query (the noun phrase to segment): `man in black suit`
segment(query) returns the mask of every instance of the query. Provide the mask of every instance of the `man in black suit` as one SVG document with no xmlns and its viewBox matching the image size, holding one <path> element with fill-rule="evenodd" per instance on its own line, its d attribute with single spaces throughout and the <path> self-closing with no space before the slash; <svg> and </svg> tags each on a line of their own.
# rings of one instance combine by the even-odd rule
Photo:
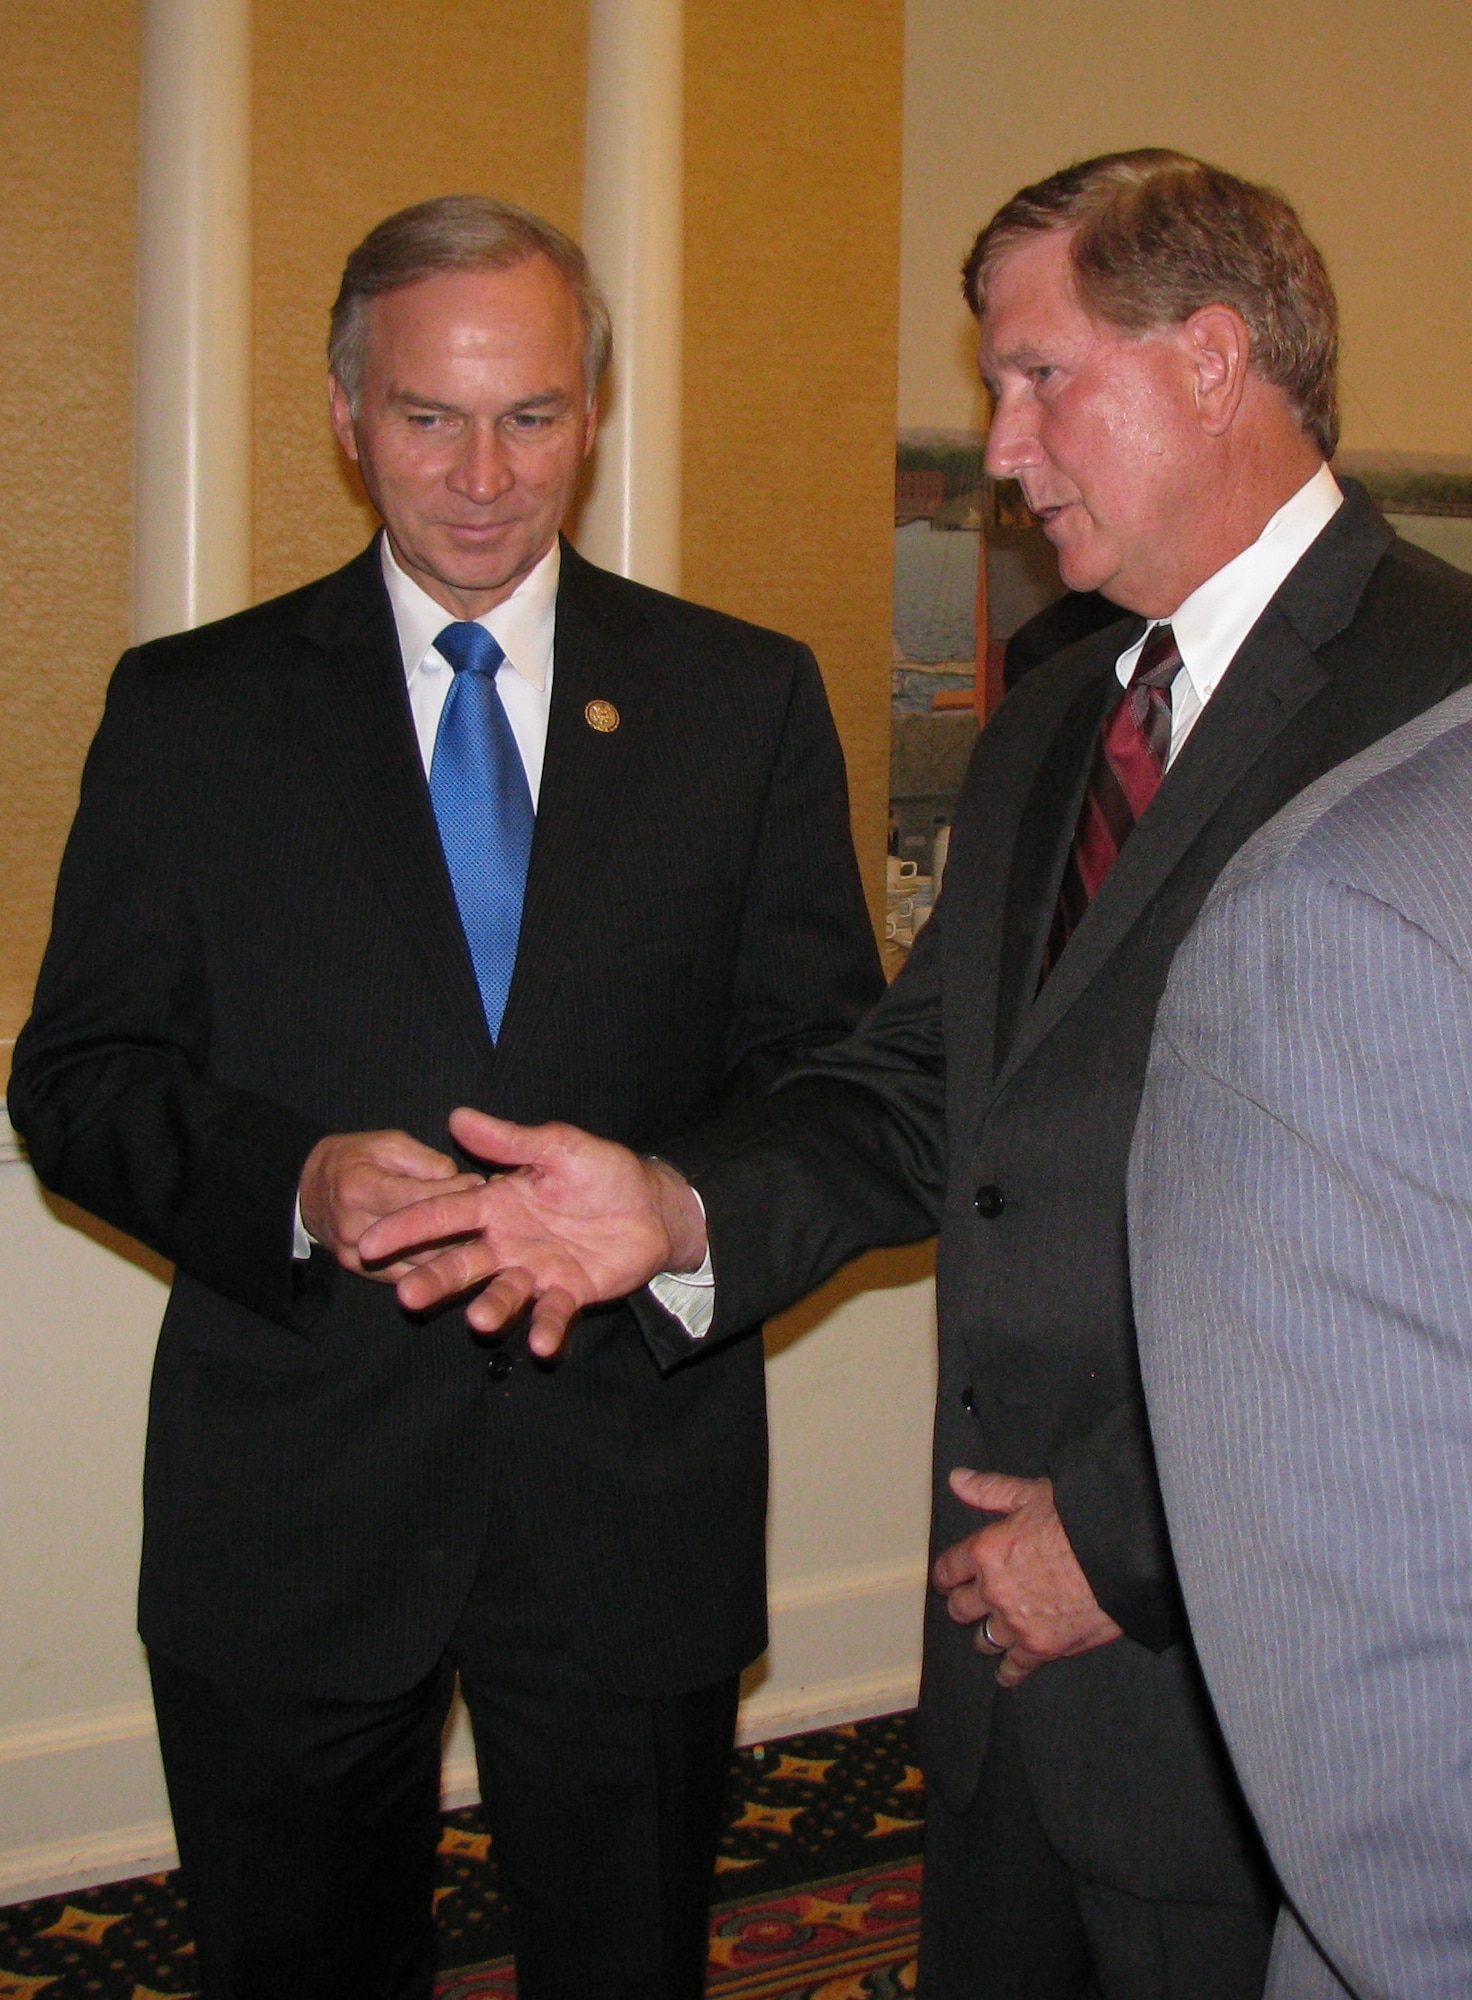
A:
<svg viewBox="0 0 1472 2000">
<path fill-rule="evenodd" d="M 467 1698 L 526 2000 L 690 2000 L 704 1990 L 707 1909 L 740 1670 L 764 1645 L 762 1343 L 755 1332 L 662 1374 L 627 1310 L 591 1315 L 560 1365 L 538 1364 L 521 1338 L 482 1340 L 456 1309 L 411 1318 L 391 1288 L 410 1264 L 364 1265 L 363 1231 L 411 1197 L 479 1185 L 444 1150 L 451 1107 L 473 1102 L 526 1120 L 568 1115 L 635 1147 L 708 1115 L 852 1027 L 883 986 L 848 832 L 842 759 L 812 654 L 798 644 L 597 571 L 557 539 L 594 427 L 608 320 L 576 245 L 520 209 L 454 197 L 390 217 L 351 256 L 333 318 L 332 420 L 387 528 L 347 569 L 270 604 L 125 656 L 88 764 L 33 1016 L 18 1044 L 10 1106 L 43 1180 L 176 1261 L 149 1411 L 141 1617 L 206 2000 L 426 2000 L 431 1991 L 440 1737 L 457 1671 Z"/>
<path fill-rule="evenodd" d="M 1021 678 L 1069 646 L 1118 621 L 1119 608 L 1098 591 L 1065 593 L 1024 622 L 1006 642 L 1003 666 L 1004 692 L 1010 692 Z"/>
<path fill-rule="evenodd" d="M 1275 1895 L 1200 1686 L 1172 1568 L 1138 1376 L 1125 1237 L 1125 1170 L 1155 1009 L 1172 955 L 1221 867 L 1252 831 L 1319 774 L 1472 676 L 1472 580 L 1397 540 L 1361 491 L 1334 482 L 1336 324 L 1327 272 L 1283 198 L 1180 155 L 1149 150 L 1088 161 L 1018 193 L 981 233 L 965 274 L 994 405 L 988 469 L 1020 481 L 1073 589 L 1102 591 L 1128 616 L 1026 676 L 981 736 L 957 816 L 943 896 L 904 972 L 862 1028 L 758 1107 L 663 1144 L 653 1164 L 558 1129 L 528 1134 L 462 1111 L 453 1126 L 478 1156 L 524 1167 L 481 1190 L 433 1197 L 370 1232 L 375 1255 L 399 1254 L 469 1230 L 401 1282 L 401 1297 L 422 1308 L 449 1287 L 486 1286 L 468 1317 L 485 1328 L 537 1298 L 532 1344 L 550 1353 L 571 1310 L 654 1278 L 638 1309 L 669 1365 L 788 1300 L 866 1246 L 940 1230 L 934 1570 L 920 1713 L 929 1795 L 920 1990 L 931 2000 L 1245 2000 L 1262 1990 Z M 678 1285 L 709 1254 L 715 1297 Z M 1265 1673 L 1293 1632 L 1262 1632 Z"/>
</svg>

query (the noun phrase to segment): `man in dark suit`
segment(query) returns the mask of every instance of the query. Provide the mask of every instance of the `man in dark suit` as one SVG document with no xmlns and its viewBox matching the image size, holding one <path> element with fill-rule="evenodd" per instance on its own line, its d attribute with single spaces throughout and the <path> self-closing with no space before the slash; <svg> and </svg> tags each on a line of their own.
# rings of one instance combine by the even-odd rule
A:
<svg viewBox="0 0 1472 2000">
<path fill-rule="evenodd" d="M 388 1219 L 367 1238 L 375 1255 L 399 1254 L 474 1229 L 401 1281 L 401 1296 L 422 1307 L 448 1288 L 485 1284 L 468 1317 L 487 1328 L 536 1297 L 533 1346 L 551 1352 L 569 1311 L 660 1275 L 638 1309 L 670 1365 L 801 1292 L 866 1245 L 940 1231 L 934 1571 L 920 1712 L 929 1794 L 921 1992 L 990 2000 L 1247 2000 L 1262 1989 L 1275 1895 L 1201 1690 L 1172 1567 L 1139 1382 L 1125 1241 L 1125 1169 L 1155 1008 L 1173 952 L 1223 864 L 1256 827 L 1321 772 L 1423 709 L 1472 674 L 1472 580 L 1397 541 L 1361 491 L 1339 488 L 1326 466 L 1336 440 L 1334 299 L 1321 261 L 1283 198 L 1179 155 L 1150 151 L 1088 161 L 1018 193 L 983 231 L 966 269 L 993 406 L 989 470 L 1020 481 L 1073 589 L 1102 591 L 1129 616 L 1024 678 L 982 735 L 958 811 L 943 897 L 896 984 L 861 1029 L 755 1110 L 665 1143 L 653 1165 L 557 1129 L 529 1135 L 462 1111 L 453 1126 L 476 1153 L 526 1170 Z M 676 1282 L 709 1252 L 715 1299 Z"/>
<path fill-rule="evenodd" d="M 1066 592 L 1031 617 L 1013 633 L 1006 643 L 1003 665 L 1003 692 L 1010 692 L 1024 675 L 1047 662 L 1065 648 L 1118 621 L 1119 611 L 1101 592 Z"/>
<path fill-rule="evenodd" d="M 480 1184 L 444 1152 L 448 1111 L 466 1101 L 532 1120 L 567 1114 L 635 1147 L 713 1112 L 853 1026 L 883 986 L 848 832 L 842 759 L 812 655 L 800 645 L 595 570 L 557 539 L 592 433 L 608 320 L 576 245 L 520 209 L 455 197 L 390 217 L 351 256 L 332 322 L 332 419 L 387 527 L 344 571 L 215 626 L 141 647 L 120 664 L 87 769 L 34 1012 L 17 1048 L 10 1107 L 43 1180 L 176 1261 L 150 1403 L 141 1617 L 206 2000 L 428 2000 L 441 1734 L 456 1672 L 468 1701 L 525 1996 L 689 2000 L 703 1991 L 708 1900 L 740 1670 L 764 1644 L 762 1347 L 754 1333 L 662 1374 L 626 1310 L 591 1317 L 560 1366 L 537 1364 L 522 1339 L 482 1340 L 457 1309 L 411 1318 L 391 1288 L 409 1264 L 366 1269 L 358 1244 L 367 1226 L 413 1196 Z"/>
</svg>

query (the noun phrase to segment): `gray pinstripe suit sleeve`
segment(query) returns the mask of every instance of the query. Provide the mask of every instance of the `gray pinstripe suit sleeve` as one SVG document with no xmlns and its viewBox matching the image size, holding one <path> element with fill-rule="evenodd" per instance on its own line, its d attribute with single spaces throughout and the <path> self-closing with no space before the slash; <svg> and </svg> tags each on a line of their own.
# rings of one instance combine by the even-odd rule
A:
<svg viewBox="0 0 1472 2000">
<path fill-rule="evenodd" d="M 1348 1991 L 1360 2000 L 1447 2000 L 1472 1993 L 1472 724 L 1462 695 L 1406 742 L 1342 768 L 1244 850 L 1178 957 L 1159 1022 L 1131 1172 L 1132 1261 L 1144 1372 L 1172 1536 L 1200 1656 L 1231 1750 L 1289 1897 L 1268 1986 L 1272 2000 L 1311 2000 Z"/>
</svg>

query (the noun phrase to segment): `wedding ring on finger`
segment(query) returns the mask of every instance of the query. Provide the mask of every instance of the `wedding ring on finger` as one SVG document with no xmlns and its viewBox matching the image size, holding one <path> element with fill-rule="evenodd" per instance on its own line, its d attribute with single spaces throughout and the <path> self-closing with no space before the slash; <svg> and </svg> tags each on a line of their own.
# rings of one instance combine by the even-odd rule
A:
<svg viewBox="0 0 1472 2000">
<path fill-rule="evenodd" d="M 975 1635 L 974 1642 L 977 1650 L 993 1657 L 1006 1652 L 1005 1646 L 996 1639 L 991 1630 L 992 1611 L 988 1611 L 983 1616 Z"/>
</svg>

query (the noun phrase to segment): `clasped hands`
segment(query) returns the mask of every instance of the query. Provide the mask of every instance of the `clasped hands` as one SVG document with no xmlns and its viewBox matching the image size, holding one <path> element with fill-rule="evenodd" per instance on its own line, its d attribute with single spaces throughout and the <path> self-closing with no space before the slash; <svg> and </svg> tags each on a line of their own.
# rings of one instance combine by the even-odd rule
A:
<svg viewBox="0 0 1472 2000">
<path fill-rule="evenodd" d="M 562 1123 L 527 1128 L 463 1107 L 450 1116 L 450 1132 L 467 1153 L 505 1170 L 489 1177 L 457 1171 L 454 1161 L 400 1132 L 334 1135 L 314 1147 L 301 1176 L 300 1199 L 305 1229 L 350 1271 L 395 1285 L 404 1308 L 418 1313 L 467 1294 L 466 1319 L 479 1333 L 496 1333 L 529 1308 L 528 1346 L 545 1359 L 557 1354 L 578 1311 L 633 1292 L 658 1271 L 698 1270 L 707 1250 L 703 1217 L 693 1191 L 673 1169 Z"/>
<path fill-rule="evenodd" d="M 395 1286 L 404 1308 L 418 1313 L 467 1294 L 466 1319 L 479 1333 L 496 1333 L 529 1308 L 528 1345 L 542 1359 L 556 1355 L 581 1309 L 632 1293 L 658 1272 L 695 1270 L 707 1254 L 703 1214 L 690 1186 L 670 1167 L 561 1123 L 527 1128 L 463 1107 L 450 1115 L 450 1131 L 466 1153 L 504 1170 L 487 1177 L 457 1171 L 454 1161 L 400 1132 L 334 1135 L 315 1147 L 300 1177 L 304 1226 L 347 1269 Z M 998 1681 L 1012 1687 L 1042 1665 L 1120 1638 L 1121 1629 L 1098 1604 L 1069 1543 L 1048 1481 L 961 1469 L 951 1473 L 951 1490 L 967 1505 L 995 1518 L 937 1558 L 930 1578 L 957 1622 L 977 1625 L 977 1647 L 999 1655 Z"/>
</svg>

